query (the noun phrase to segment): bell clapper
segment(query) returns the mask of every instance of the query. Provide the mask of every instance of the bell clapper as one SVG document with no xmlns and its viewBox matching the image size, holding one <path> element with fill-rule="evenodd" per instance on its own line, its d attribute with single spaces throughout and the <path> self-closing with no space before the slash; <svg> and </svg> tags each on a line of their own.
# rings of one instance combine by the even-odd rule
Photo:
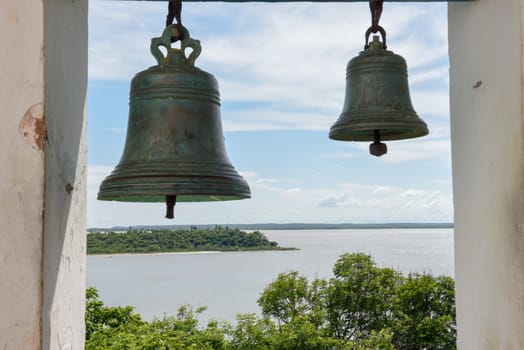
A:
<svg viewBox="0 0 524 350">
<path fill-rule="evenodd" d="M 169 219 L 173 219 L 174 217 L 174 207 L 176 203 L 176 195 L 166 195 L 165 200 L 166 198 L 166 218 Z"/>
<path fill-rule="evenodd" d="M 374 141 L 370 146 L 370 154 L 379 157 L 387 153 L 387 145 L 384 143 L 380 142 L 380 130 L 374 130 Z"/>
</svg>

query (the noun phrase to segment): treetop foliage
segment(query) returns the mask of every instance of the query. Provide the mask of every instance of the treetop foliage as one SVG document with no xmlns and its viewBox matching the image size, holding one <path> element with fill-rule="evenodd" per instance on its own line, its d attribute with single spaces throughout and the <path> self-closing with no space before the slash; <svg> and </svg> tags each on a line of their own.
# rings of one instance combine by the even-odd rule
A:
<svg viewBox="0 0 524 350">
<path fill-rule="evenodd" d="M 239 314 L 235 325 L 225 322 L 210 321 L 205 327 L 199 324 L 197 317 L 204 309 L 193 310 L 188 306 L 182 306 L 176 316 L 146 322 L 129 307 L 106 307 L 99 299 L 96 290 L 89 288 L 87 293 L 86 334 L 86 349 L 132 349 L 265 350 L 451 350 L 456 349 L 456 334 L 454 282 L 451 277 L 414 273 L 404 276 L 394 269 L 378 267 L 369 255 L 359 253 L 341 255 L 333 268 L 333 277 L 328 280 L 321 279 L 309 280 L 295 271 L 282 273 L 263 290 L 258 301 L 261 311 L 261 317 L 254 314 Z"/>
</svg>

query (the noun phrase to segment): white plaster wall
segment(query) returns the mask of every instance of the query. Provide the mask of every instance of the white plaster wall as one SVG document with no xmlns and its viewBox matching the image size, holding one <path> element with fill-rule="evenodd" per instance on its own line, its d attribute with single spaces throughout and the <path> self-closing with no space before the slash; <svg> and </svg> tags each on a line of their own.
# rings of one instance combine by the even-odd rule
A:
<svg viewBox="0 0 524 350">
<path fill-rule="evenodd" d="M 65 1 L 61 0 L 44 0 L 45 18 L 45 43 L 46 47 L 45 68 L 45 97 L 48 140 L 46 147 L 45 203 L 43 261 L 42 348 L 47 350 L 64 349 L 83 349 L 85 333 L 84 319 L 85 305 L 86 231 L 86 219 L 87 127 L 86 123 L 87 91 L 87 24 L 88 0 Z"/>
<path fill-rule="evenodd" d="M 470 3 L 449 3 L 449 24 L 450 78 L 453 184 L 455 212 L 455 249 L 458 338 L 458 348 L 464 350 L 524 349 L 524 153 L 522 67 L 522 0 L 480 0 Z"/>
<path fill-rule="evenodd" d="M 87 0 L 68 1 L 54 0 L 3 0 L 0 4 L 0 123 L 0 350 L 59 349 L 84 349 L 85 248 L 86 128 L 85 114 L 87 89 Z"/>
<path fill-rule="evenodd" d="M 0 350 L 40 349 L 40 328 L 42 237 L 42 222 L 44 190 L 44 156 L 35 143 L 34 125 L 43 116 L 44 88 L 43 57 L 42 53 L 43 39 L 43 2 L 30 0 L 1 0 L 0 6 L 0 155 Z"/>
</svg>

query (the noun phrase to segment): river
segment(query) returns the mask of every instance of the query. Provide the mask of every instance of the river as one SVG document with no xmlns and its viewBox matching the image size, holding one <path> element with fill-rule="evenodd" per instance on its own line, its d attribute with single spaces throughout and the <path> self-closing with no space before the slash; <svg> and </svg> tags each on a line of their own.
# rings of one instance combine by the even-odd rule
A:
<svg viewBox="0 0 524 350">
<path fill-rule="evenodd" d="M 415 272 L 425 272 L 437 275 L 443 274 L 453 276 L 453 229 L 339 229 L 335 230 L 283 230 L 263 231 L 269 239 L 277 241 L 279 245 L 296 247 L 301 250 L 294 251 L 229 252 L 135 255 L 87 256 L 87 285 L 97 288 L 103 301 L 108 305 L 132 305 L 148 321 L 155 316 L 175 315 L 179 306 L 186 303 L 195 307 L 205 305 L 209 308 L 199 319 L 205 321 L 211 318 L 234 321 L 236 313 L 250 313 L 259 311 L 256 301 L 264 287 L 282 272 L 296 270 L 309 278 L 329 278 L 336 259 L 342 254 L 348 252 L 363 252 L 371 255 L 378 265 L 397 269 L 404 273 Z"/>
</svg>

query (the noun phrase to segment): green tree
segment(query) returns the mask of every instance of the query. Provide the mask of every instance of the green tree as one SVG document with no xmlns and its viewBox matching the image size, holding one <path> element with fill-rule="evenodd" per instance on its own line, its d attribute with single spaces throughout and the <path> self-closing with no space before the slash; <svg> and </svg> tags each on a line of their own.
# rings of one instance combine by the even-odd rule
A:
<svg viewBox="0 0 524 350">
<path fill-rule="evenodd" d="M 322 350 L 339 348 L 343 343 L 329 336 L 324 328 L 319 328 L 314 324 L 311 321 L 309 317 L 305 315 L 295 317 L 289 322 L 281 326 L 272 338 L 272 350 L 294 350 L 298 349 L 311 350 Z"/>
<path fill-rule="evenodd" d="M 372 331 L 368 337 L 357 342 L 352 342 L 348 343 L 341 349 L 348 350 L 396 350 L 392 342 L 393 334 L 390 330 L 384 329 L 378 332 Z"/>
<path fill-rule="evenodd" d="M 292 321 L 298 317 L 305 317 L 317 329 L 326 324 L 326 307 L 325 303 L 326 287 L 327 284 L 325 280 L 317 279 L 310 283 L 307 278 L 294 271 L 285 273 L 279 274 L 277 278 L 266 287 L 258 300 L 263 315 L 275 319 L 279 326 L 284 325 Z"/>
<path fill-rule="evenodd" d="M 254 314 L 239 314 L 237 317 L 237 321 L 236 326 L 230 326 L 228 331 L 231 349 L 236 350 L 271 350 L 273 336 L 276 332 L 275 324 L 265 317 L 260 319 Z"/>
<path fill-rule="evenodd" d="M 200 308 L 194 311 L 186 305 L 180 308 L 176 317 L 164 317 L 150 322 L 142 321 L 139 315 L 133 312 L 133 307 L 107 307 L 99 299 L 96 289 L 90 287 L 87 292 L 86 327 L 86 350 L 132 350 L 137 349 L 146 350 L 227 350 L 228 343 L 225 338 L 225 327 L 217 322 L 211 322 L 204 328 L 199 327 L 199 323 L 196 316 L 206 308 Z"/>
<path fill-rule="evenodd" d="M 410 274 L 398 289 L 395 301 L 396 322 L 394 328 L 394 343 L 398 349 L 413 350 L 423 349 L 432 350 L 456 348 L 456 322 L 455 311 L 454 282 L 452 278 L 444 276 L 433 277 L 427 274 Z"/>
<path fill-rule="evenodd" d="M 373 331 L 379 332 L 392 326 L 394 314 L 391 309 L 397 288 L 402 282 L 401 274 L 389 268 L 378 268 L 369 255 L 360 253 L 344 254 L 336 261 L 333 271 L 335 276 L 329 282 L 327 290 L 327 317 L 332 333 L 336 338 L 346 340 L 355 340 L 367 338 Z"/>
<path fill-rule="evenodd" d="M 308 291 L 308 281 L 304 276 L 300 276 L 298 272 L 294 271 L 279 274 L 277 278 L 266 287 L 258 300 L 258 303 L 262 310 L 263 315 L 276 319 L 279 324 L 284 324 L 289 322 L 294 318 L 307 312 L 309 308 Z"/>
<path fill-rule="evenodd" d="M 115 349 L 254 350 L 419 350 L 456 350 L 456 333 L 454 283 L 453 278 L 442 276 L 435 277 L 425 274 L 411 274 L 406 277 L 391 269 L 378 267 L 370 256 L 360 253 L 341 255 L 334 265 L 334 277 L 329 280 L 316 279 L 310 282 L 296 271 L 281 274 L 264 289 L 258 301 L 262 311 L 262 318 L 252 314 L 238 315 L 236 325 L 211 320 L 205 327 L 200 326 L 197 317 L 205 308 L 192 309 L 187 306 L 181 307 L 175 317 L 165 317 L 149 322 L 144 321 L 129 307 L 107 307 L 100 301 L 97 291 L 91 287 L 87 291 L 86 330 L 86 350 L 101 349 Z M 220 228 L 221 232 L 228 234 L 227 228 Z"/>
<path fill-rule="evenodd" d="M 103 330 L 110 330 L 129 325 L 136 325 L 141 326 L 143 322 L 140 315 L 134 312 L 134 308 L 130 306 L 120 307 L 107 307 L 99 298 L 98 291 L 94 288 L 91 287 L 86 290 L 86 311 L 85 315 L 86 331 L 86 339 L 89 340 L 93 333 Z"/>
</svg>

